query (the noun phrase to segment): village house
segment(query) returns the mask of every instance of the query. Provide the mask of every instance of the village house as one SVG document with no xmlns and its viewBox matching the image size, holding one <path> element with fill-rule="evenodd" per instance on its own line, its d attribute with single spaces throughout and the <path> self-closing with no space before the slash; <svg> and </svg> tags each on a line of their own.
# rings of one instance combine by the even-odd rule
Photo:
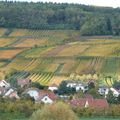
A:
<svg viewBox="0 0 120 120">
<path fill-rule="evenodd" d="M 109 89 L 114 93 L 112 94 L 116 97 L 118 97 L 120 93 L 119 90 L 116 89 L 112 87 Z"/>
<path fill-rule="evenodd" d="M 74 99 L 69 101 L 69 104 L 75 107 L 84 107 L 82 108 L 86 107 L 84 108 L 90 107 L 95 108 L 99 107 L 100 108 L 107 108 L 109 105 L 106 99 L 95 99 L 92 97 L 87 97 L 89 98 L 85 97 L 87 98 L 80 98 Z"/>
<path fill-rule="evenodd" d="M 88 86 L 83 84 L 79 84 L 75 86 L 76 92 L 80 91 L 81 90 L 84 92 L 88 90 Z"/>
<path fill-rule="evenodd" d="M 20 98 L 17 93 L 18 92 L 11 88 L 4 94 L 3 98 L 8 97 L 9 98 L 13 98 L 20 99 Z"/>
<path fill-rule="evenodd" d="M 9 88 L 10 86 L 10 84 L 4 80 L 0 80 L 0 87 Z"/>
<path fill-rule="evenodd" d="M 82 82 L 76 81 L 67 81 L 67 87 L 74 88 L 75 88 L 76 92 L 80 91 L 81 90 L 84 92 L 88 90 L 88 85 L 84 84 L 80 83 Z"/>
<path fill-rule="evenodd" d="M 40 90 L 39 94 L 39 98 L 37 102 L 43 102 L 45 104 L 50 104 L 54 102 L 57 98 L 57 97 L 54 93 L 54 92 L 46 90 Z"/>
<path fill-rule="evenodd" d="M 3 87 L 0 87 L 0 95 L 2 96 L 6 93 L 7 89 Z"/>
<path fill-rule="evenodd" d="M 33 97 L 36 103 L 42 102 L 43 103 L 48 104 L 46 103 L 50 104 L 54 102 L 57 98 L 57 97 L 54 93 L 54 92 L 47 90 L 40 90 L 36 88 L 29 88 L 23 92 L 23 94 L 27 94 L 31 97 Z"/>
<path fill-rule="evenodd" d="M 20 99 L 20 98 L 17 93 L 17 91 L 14 91 L 10 93 L 8 97 L 11 98 Z"/>
<path fill-rule="evenodd" d="M 62 100 L 68 100 L 70 96 L 66 95 L 59 95 L 58 97 Z"/>
<path fill-rule="evenodd" d="M 53 91 L 54 91 L 58 90 L 58 86 L 55 84 L 53 84 L 49 86 L 48 89 L 48 90 Z"/>
<path fill-rule="evenodd" d="M 31 82 L 31 80 L 27 78 L 23 78 L 25 79 L 17 79 L 17 84 L 21 87 L 23 87 Z"/>
<path fill-rule="evenodd" d="M 109 88 L 102 86 L 98 88 L 98 93 L 101 95 L 105 95 L 106 96 L 108 94 L 109 90 Z"/>
<path fill-rule="evenodd" d="M 27 88 L 29 89 L 25 90 L 23 94 L 27 94 L 31 97 L 33 97 L 36 102 L 39 98 L 39 94 L 40 90 L 37 88 Z"/>
<path fill-rule="evenodd" d="M 67 81 L 67 87 L 74 88 L 77 84 L 75 81 Z"/>
</svg>

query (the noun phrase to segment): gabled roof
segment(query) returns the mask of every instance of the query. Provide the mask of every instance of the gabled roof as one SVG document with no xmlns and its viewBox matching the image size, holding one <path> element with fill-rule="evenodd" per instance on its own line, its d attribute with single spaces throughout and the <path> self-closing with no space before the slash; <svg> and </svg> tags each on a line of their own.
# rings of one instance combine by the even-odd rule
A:
<svg viewBox="0 0 120 120">
<path fill-rule="evenodd" d="M 4 80 L 0 80 L 0 84 L 1 83 L 3 82 L 4 84 L 8 83 Z"/>
<path fill-rule="evenodd" d="M 112 87 L 109 89 L 113 92 L 116 92 L 120 94 L 120 91 L 118 89 Z"/>
<path fill-rule="evenodd" d="M 54 93 L 54 92 L 46 90 L 41 90 L 39 93 L 39 100 L 43 99 L 46 95 L 47 96 L 52 100 L 53 100 L 53 101 L 57 99 L 57 97 Z"/>
<path fill-rule="evenodd" d="M 20 99 L 20 98 L 17 93 L 17 91 L 13 91 L 13 93 L 12 91 L 10 95 L 9 93 L 9 97 L 12 98 Z"/>
<path fill-rule="evenodd" d="M 17 93 L 18 92 L 13 89 L 11 87 L 5 94 L 3 97 L 5 97 L 14 98 L 14 97 L 18 99 L 19 99 L 19 97 Z"/>
<path fill-rule="evenodd" d="M 10 86 L 10 84 L 6 81 L 4 80 L 0 80 L 0 84 L 3 83 L 8 86 Z"/>
<path fill-rule="evenodd" d="M 28 93 L 28 92 L 34 90 L 32 91 L 37 91 L 39 94 L 40 90 L 38 88 L 32 87 L 27 89 L 23 92 L 23 94 Z"/>
<path fill-rule="evenodd" d="M 4 97 L 5 96 L 8 96 L 13 92 L 15 91 L 11 88 L 5 93 Z"/>
<path fill-rule="evenodd" d="M 23 86 L 29 83 L 31 80 L 27 78 L 23 78 L 25 79 L 17 79 L 18 86 L 19 85 L 23 85 Z"/>
<path fill-rule="evenodd" d="M 105 108 L 109 106 L 107 100 L 105 99 L 99 99 L 85 98 L 81 98 L 77 99 L 74 99 L 68 102 L 73 106 L 76 106 L 85 107 L 87 101 L 89 107 L 98 107 Z"/>
</svg>

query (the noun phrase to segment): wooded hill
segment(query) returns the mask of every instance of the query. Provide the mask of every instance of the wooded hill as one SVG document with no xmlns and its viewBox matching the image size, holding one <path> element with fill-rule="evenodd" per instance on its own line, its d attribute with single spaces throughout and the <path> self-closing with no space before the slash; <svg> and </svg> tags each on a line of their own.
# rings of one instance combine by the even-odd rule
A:
<svg viewBox="0 0 120 120">
<path fill-rule="evenodd" d="M 32 3 L 24 2 L 2 2 L 4 1 L 0 2 L 0 27 L 13 28 L 23 28 L 48 30 L 49 29 L 71 29 L 80 30 L 81 35 L 120 35 L 120 8 L 116 8 L 116 9 L 108 7 L 103 7 L 89 6 L 77 4 L 71 4 L 63 3 L 65 4 L 49 3 L 44 3 L 40 2 L 36 3 L 30 2 Z"/>
</svg>

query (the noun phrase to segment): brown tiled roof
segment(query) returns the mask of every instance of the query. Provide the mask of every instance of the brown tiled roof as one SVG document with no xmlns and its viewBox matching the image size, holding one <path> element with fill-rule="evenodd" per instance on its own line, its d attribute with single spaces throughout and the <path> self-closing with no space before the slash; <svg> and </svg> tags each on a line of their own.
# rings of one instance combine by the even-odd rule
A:
<svg viewBox="0 0 120 120">
<path fill-rule="evenodd" d="M 54 92 L 46 90 L 41 90 L 39 93 L 39 100 L 40 100 L 46 96 L 48 96 L 52 101 L 53 99 L 53 101 L 57 99 L 57 97 L 54 93 Z"/>
<path fill-rule="evenodd" d="M 31 80 L 27 78 L 25 79 L 17 79 L 18 86 L 19 85 L 23 85 L 23 86 L 27 84 L 31 81 Z"/>
<path fill-rule="evenodd" d="M 78 99 L 74 99 L 69 101 L 69 102 L 72 106 L 76 106 L 85 107 L 86 102 L 88 102 L 89 107 L 98 107 L 105 108 L 109 106 L 107 100 L 105 99 L 99 99 L 85 98 L 80 98 Z"/>
<path fill-rule="evenodd" d="M 94 106 L 97 107 L 103 107 L 104 108 L 109 106 L 107 100 L 105 99 L 95 99 L 94 101 L 93 108 Z"/>
</svg>

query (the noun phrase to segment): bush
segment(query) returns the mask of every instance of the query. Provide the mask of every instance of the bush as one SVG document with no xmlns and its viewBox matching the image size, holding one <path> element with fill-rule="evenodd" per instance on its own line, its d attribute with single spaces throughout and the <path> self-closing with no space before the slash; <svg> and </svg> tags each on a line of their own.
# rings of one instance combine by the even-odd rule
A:
<svg viewBox="0 0 120 120">
<path fill-rule="evenodd" d="M 77 119 L 75 114 L 74 113 L 70 108 L 70 107 L 63 103 L 59 102 L 60 103 L 57 103 L 49 105 L 45 105 L 42 110 L 37 110 L 39 111 L 34 112 L 30 120 L 76 120 Z"/>
</svg>

